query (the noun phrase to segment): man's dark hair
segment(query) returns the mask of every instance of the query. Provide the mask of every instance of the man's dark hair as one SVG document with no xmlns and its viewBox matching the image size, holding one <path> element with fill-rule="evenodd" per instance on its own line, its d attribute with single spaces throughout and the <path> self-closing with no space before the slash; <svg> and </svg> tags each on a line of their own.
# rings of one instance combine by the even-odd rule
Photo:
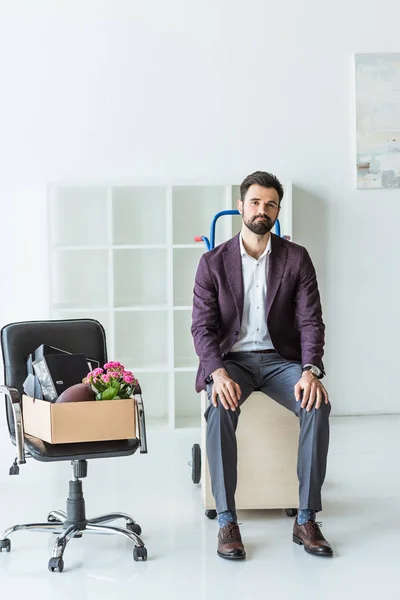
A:
<svg viewBox="0 0 400 600">
<path fill-rule="evenodd" d="M 243 202 L 246 194 L 251 185 L 257 184 L 263 187 L 268 188 L 272 188 L 276 190 L 278 194 L 279 198 L 279 205 L 283 197 L 284 193 L 283 187 L 279 180 L 272 174 L 266 172 L 260 171 L 256 171 L 246 177 L 243 181 L 240 186 L 240 197 L 242 202 Z"/>
</svg>

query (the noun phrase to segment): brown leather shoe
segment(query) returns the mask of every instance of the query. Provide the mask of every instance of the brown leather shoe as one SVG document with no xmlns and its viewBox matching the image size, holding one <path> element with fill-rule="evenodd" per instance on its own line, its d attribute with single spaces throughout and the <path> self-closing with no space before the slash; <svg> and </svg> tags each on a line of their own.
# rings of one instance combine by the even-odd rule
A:
<svg viewBox="0 0 400 600">
<path fill-rule="evenodd" d="M 310 520 L 302 525 L 299 525 L 296 517 L 293 530 L 293 542 L 300 545 L 304 545 L 305 551 L 311 554 L 321 556 L 332 556 L 333 553 L 332 548 L 322 534 L 318 523 Z"/>
<path fill-rule="evenodd" d="M 235 523 L 230 523 L 219 529 L 218 538 L 218 545 L 217 554 L 222 558 L 235 560 L 240 559 L 244 559 L 246 555 L 242 541 L 240 531 L 238 525 Z"/>
</svg>

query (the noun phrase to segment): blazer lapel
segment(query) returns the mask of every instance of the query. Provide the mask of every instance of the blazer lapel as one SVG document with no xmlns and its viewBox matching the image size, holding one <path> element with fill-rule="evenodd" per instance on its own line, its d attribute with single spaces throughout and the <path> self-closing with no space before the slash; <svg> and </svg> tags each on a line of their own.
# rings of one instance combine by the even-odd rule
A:
<svg viewBox="0 0 400 600">
<path fill-rule="evenodd" d="M 238 313 L 240 324 L 242 320 L 244 299 L 244 293 L 242 269 L 241 258 L 240 253 L 239 234 L 232 239 L 232 243 L 228 245 L 223 255 L 224 266 L 232 295 Z"/>
<path fill-rule="evenodd" d="M 271 242 L 271 253 L 269 256 L 267 287 L 266 315 L 268 318 L 268 315 L 282 280 L 287 260 L 287 248 L 282 244 L 281 240 L 278 236 L 271 234 L 272 237 Z"/>
</svg>

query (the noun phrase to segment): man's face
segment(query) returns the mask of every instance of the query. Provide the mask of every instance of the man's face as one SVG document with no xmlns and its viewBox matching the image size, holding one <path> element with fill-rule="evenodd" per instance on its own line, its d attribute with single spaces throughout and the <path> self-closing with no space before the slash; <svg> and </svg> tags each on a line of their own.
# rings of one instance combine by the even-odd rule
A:
<svg viewBox="0 0 400 600">
<path fill-rule="evenodd" d="M 243 222 L 249 230 L 258 235 L 262 236 L 268 233 L 273 227 L 278 217 L 280 209 L 279 202 L 279 196 L 276 190 L 272 188 L 266 188 L 254 183 L 248 190 L 243 202 L 238 199 L 238 209 L 242 216 Z"/>
</svg>

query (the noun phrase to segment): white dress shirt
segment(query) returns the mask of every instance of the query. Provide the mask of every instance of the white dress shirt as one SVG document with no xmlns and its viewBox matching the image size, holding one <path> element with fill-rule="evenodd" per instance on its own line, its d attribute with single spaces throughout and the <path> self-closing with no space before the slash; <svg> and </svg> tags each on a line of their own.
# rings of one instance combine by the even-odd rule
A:
<svg viewBox="0 0 400 600">
<path fill-rule="evenodd" d="M 244 293 L 244 305 L 240 332 L 238 337 L 230 352 L 250 351 L 257 350 L 274 349 L 267 325 L 266 316 L 267 280 L 269 256 L 271 249 L 271 235 L 263 254 L 257 259 L 248 255 L 244 247 L 241 234 L 240 235 L 240 247 Z"/>
</svg>

